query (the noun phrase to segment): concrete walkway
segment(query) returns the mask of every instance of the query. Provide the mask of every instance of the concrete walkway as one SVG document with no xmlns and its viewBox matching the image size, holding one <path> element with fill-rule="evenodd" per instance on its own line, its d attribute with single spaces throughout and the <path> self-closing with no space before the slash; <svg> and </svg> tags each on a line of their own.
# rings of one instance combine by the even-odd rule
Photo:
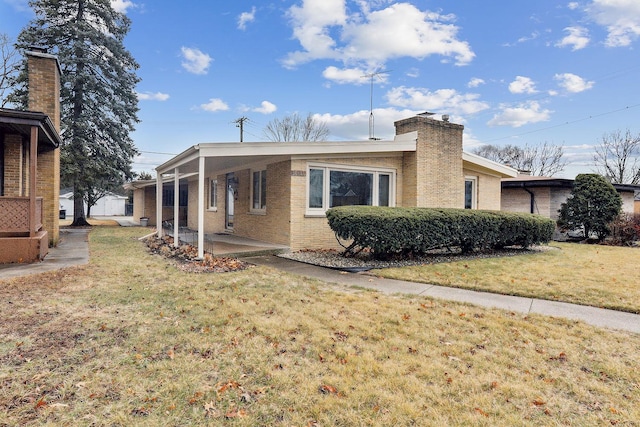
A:
<svg viewBox="0 0 640 427">
<path fill-rule="evenodd" d="M 51 248 L 48 254 L 42 262 L 29 264 L 12 264 L 0 265 L 0 280 L 15 277 L 41 273 L 68 267 L 87 264 L 89 260 L 89 256 L 88 235 L 91 229 L 87 228 L 73 229 L 60 229 L 60 239 L 57 247 Z"/>
<path fill-rule="evenodd" d="M 469 290 L 381 278 L 366 274 L 345 273 L 335 270 L 302 263 L 274 256 L 256 256 L 242 259 L 253 264 L 267 266 L 292 273 L 346 286 L 355 286 L 379 291 L 388 294 L 410 294 L 467 303 L 490 308 L 495 308 L 527 314 L 532 313 L 582 321 L 595 326 L 640 333 L 640 315 L 629 313 L 574 304 L 529 298 L 496 294 Z"/>
</svg>

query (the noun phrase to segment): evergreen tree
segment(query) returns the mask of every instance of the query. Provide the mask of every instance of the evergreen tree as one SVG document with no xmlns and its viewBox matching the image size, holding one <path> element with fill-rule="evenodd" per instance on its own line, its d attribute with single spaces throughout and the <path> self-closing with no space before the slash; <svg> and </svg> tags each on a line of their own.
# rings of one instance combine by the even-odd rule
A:
<svg viewBox="0 0 640 427">
<path fill-rule="evenodd" d="M 578 174 L 574 181 L 574 186 L 567 201 L 560 206 L 558 224 L 560 228 L 573 229 L 584 227 L 585 238 L 589 237 L 592 233 L 596 235 L 598 240 L 602 241 L 610 232 L 609 225 L 621 211 L 622 201 L 621 197 L 610 182 L 600 175 L 596 174 Z"/>
<path fill-rule="evenodd" d="M 35 18 L 23 29 L 18 38 L 17 48 L 27 50 L 33 46 L 44 47 L 51 53 L 57 55 L 62 68 L 61 101 L 61 131 L 63 142 L 61 149 L 61 178 L 63 185 L 74 187 L 74 226 L 87 225 L 83 203 L 89 193 L 115 188 L 134 176 L 131 167 L 133 159 L 138 153 L 130 136 L 137 121 L 137 99 L 135 87 L 139 80 L 135 72 L 139 66 L 130 53 L 125 49 L 123 41 L 130 28 L 130 21 L 125 14 L 114 11 L 110 0 L 31 0 L 29 4 L 35 12 Z M 26 71 L 19 78 L 17 89 L 12 94 L 12 100 L 23 108 L 27 106 Z"/>
</svg>

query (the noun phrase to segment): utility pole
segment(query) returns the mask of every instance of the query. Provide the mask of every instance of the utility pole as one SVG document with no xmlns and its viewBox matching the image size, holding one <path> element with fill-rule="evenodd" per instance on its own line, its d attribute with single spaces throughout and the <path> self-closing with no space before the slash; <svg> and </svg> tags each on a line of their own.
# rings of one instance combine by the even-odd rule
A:
<svg viewBox="0 0 640 427">
<path fill-rule="evenodd" d="M 232 123 L 235 123 L 237 128 L 238 126 L 240 129 L 240 142 L 243 142 L 243 132 L 244 122 L 248 120 L 248 118 L 244 116 L 239 118 Z"/>
</svg>

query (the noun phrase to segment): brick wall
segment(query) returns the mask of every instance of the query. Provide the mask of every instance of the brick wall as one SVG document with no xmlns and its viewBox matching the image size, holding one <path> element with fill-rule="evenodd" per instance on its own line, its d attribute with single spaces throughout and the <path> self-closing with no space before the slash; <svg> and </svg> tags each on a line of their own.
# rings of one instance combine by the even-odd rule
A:
<svg viewBox="0 0 640 427">
<path fill-rule="evenodd" d="M 4 156 L 5 160 L 4 169 L 4 195 L 10 197 L 20 197 L 24 196 L 23 187 L 23 177 L 24 167 L 22 138 L 18 135 L 5 135 L 4 148 Z"/>
<path fill-rule="evenodd" d="M 289 245 L 292 250 L 326 248 L 340 249 L 341 247 L 338 243 L 333 232 L 330 228 L 325 216 L 316 217 L 306 216 L 307 196 L 307 160 L 293 160 L 291 164 L 292 175 L 291 180 L 291 241 Z M 358 166 L 393 169 L 396 171 L 396 200 L 399 207 L 404 190 L 403 181 L 404 173 L 402 169 L 403 157 L 371 157 L 369 158 L 332 158 L 322 159 L 321 162 L 333 165 Z"/>
<path fill-rule="evenodd" d="M 234 232 L 239 235 L 277 244 L 288 245 L 291 239 L 290 232 L 291 169 L 289 161 L 266 165 L 266 180 L 267 184 L 266 199 L 266 213 L 254 213 L 250 211 L 251 183 L 252 183 L 251 170 L 247 169 L 235 173 L 238 180 L 238 193 L 234 211 Z"/>
<path fill-rule="evenodd" d="M 45 113 L 49 116 L 57 131 L 60 132 L 60 73 L 58 61 L 55 56 L 39 53 L 27 52 L 29 83 L 29 110 Z M 36 187 L 36 194 L 44 198 L 43 211 L 43 228 L 49 232 L 49 245 L 56 245 L 59 239 L 59 200 L 60 178 L 60 149 L 38 153 L 38 181 Z"/>
<path fill-rule="evenodd" d="M 225 182 L 226 177 L 223 173 L 222 175 L 209 177 L 205 179 L 205 185 L 204 228 L 204 233 L 219 233 L 225 231 Z M 187 211 L 187 226 L 191 229 L 198 230 L 198 179 L 188 181 L 188 197 L 189 205 Z M 218 208 L 215 210 L 209 209 L 210 185 L 217 180 L 217 204 Z"/>
<path fill-rule="evenodd" d="M 531 213 L 531 197 L 529 193 L 523 189 L 519 188 L 503 188 L 501 196 L 501 209 L 508 212 Z M 534 188 L 528 188 L 534 195 L 534 213 L 550 218 L 557 219 L 557 211 L 553 217 L 552 206 L 557 204 L 556 211 L 559 207 L 558 201 L 552 202 L 552 193 L 549 187 L 538 187 Z M 556 188 L 553 194 L 559 194 Z M 566 200 L 566 195 L 565 197 L 562 201 Z"/>
<path fill-rule="evenodd" d="M 464 177 L 473 177 L 477 179 L 476 204 L 476 208 L 486 210 L 501 210 L 501 178 L 496 176 L 484 173 L 481 171 L 469 168 L 465 168 L 463 171 Z"/>
<path fill-rule="evenodd" d="M 404 192 L 401 205 L 406 206 L 431 207 L 449 207 L 460 208 L 464 206 L 464 180 L 462 164 L 462 135 L 464 126 L 428 118 L 417 116 L 395 122 L 396 134 L 399 135 L 414 131 L 418 131 L 417 148 L 416 153 L 404 153 L 404 171 L 403 184 Z"/>
</svg>

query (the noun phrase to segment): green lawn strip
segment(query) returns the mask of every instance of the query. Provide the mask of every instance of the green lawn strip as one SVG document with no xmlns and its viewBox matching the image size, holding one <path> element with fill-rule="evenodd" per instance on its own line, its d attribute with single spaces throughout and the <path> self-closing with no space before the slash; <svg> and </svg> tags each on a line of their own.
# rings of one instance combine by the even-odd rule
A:
<svg viewBox="0 0 640 427">
<path fill-rule="evenodd" d="M 567 302 L 606 308 L 636 313 L 640 313 L 640 269 L 635 267 L 640 252 L 638 248 L 561 243 L 553 243 L 549 250 L 516 256 L 483 258 L 446 263 L 374 270 L 370 273 L 381 277 L 505 294 Z"/>
</svg>

